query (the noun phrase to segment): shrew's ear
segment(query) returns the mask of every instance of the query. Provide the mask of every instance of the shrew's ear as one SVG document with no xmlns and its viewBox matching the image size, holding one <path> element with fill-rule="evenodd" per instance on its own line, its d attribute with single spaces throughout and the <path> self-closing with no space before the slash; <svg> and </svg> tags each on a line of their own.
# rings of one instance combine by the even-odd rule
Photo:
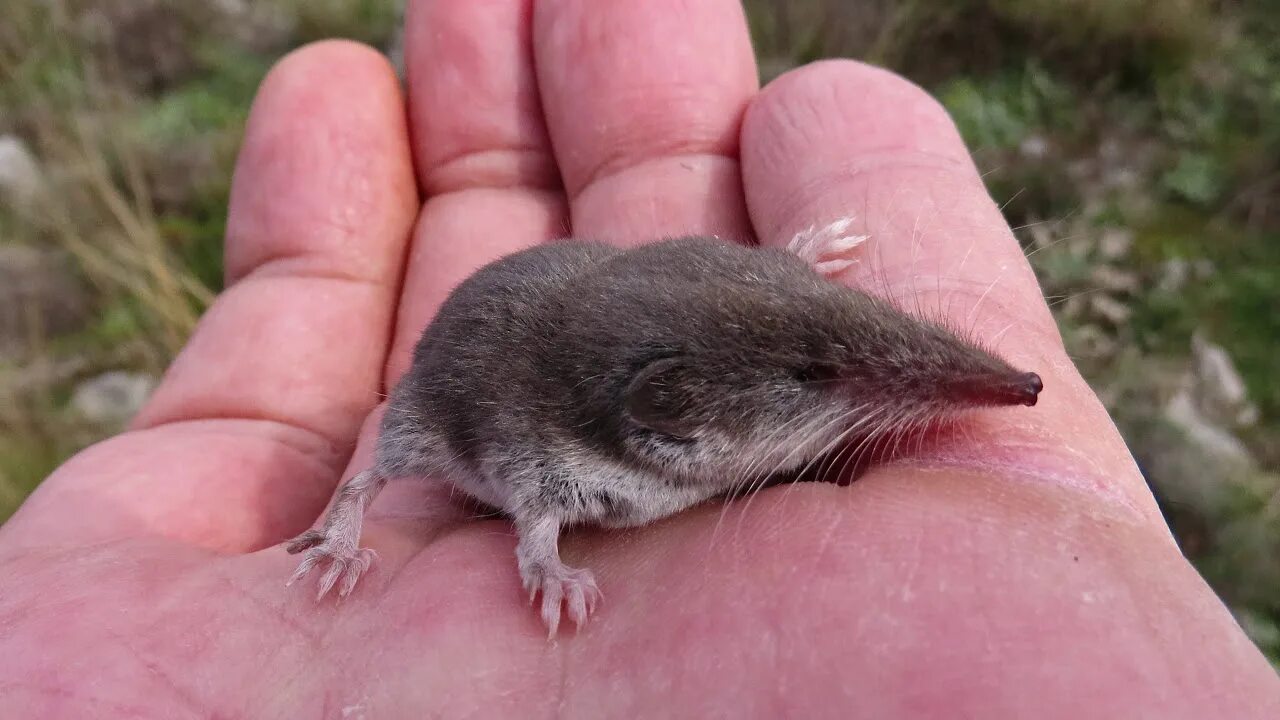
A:
<svg viewBox="0 0 1280 720">
<path fill-rule="evenodd" d="M 627 413 L 634 422 L 651 430 L 679 438 L 689 438 L 696 428 L 695 423 L 686 417 L 689 390 L 690 372 L 687 359 L 676 356 L 653 361 L 639 372 L 627 388 L 625 399 Z"/>
</svg>

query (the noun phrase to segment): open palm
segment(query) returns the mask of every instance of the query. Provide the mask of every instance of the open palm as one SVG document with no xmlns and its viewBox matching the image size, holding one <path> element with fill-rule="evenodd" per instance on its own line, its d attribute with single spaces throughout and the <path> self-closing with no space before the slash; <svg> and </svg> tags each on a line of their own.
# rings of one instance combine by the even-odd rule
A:
<svg viewBox="0 0 1280 720">
<path fill-rule="evenodd" d="M 229 283 L 131 431 L 84 451 L 51 476 L 0 533 L 0 695 L 10 717 L 1085 717 L 1280 717 L 1280 682 L 1177 549 L 1113 425 L 1066 356 L 1034 278 L 944 111 L 904 79 L 852 62 L 823 62 L 789 73 L 759 93 L 743 12 L 733 0 L 424 2 L 413 3 L 407 19 L 407 104 L 390 67 L 373 51 L 348 43 L 318 43 L 286 57 L 265 81 L 255 104 L 235 178 L 225 258 Z M 315 605 L 309 585 L 283 587 L 296 563 L 278 544 L 316 522 L 338 481 L 369 465 L 379 398 L 406 366 L 412 345 L 452 285 L 492 258 L 568 233 L 622 245 L 693 232 L 776 246 L 804 227 L 851 213 L 870 238 L 868 255 L 847 281 L 948 316 L 1046 380 L 1039 407 L 978 416 L 961 441 L 873 470 L 852 487 L 812 484 L 772 488 L 747 502 L 708 505 L 633 532 L 575 531 L 564 538 L 565 558 L 596 571 L 606 602 L 585 631 L 550 642 L 519 588 L 511 526 L 460 506 L 439 481 L 396 480 L 372 507 L 363 540 L 381 559 L 349 599 Z"/>
</svg>

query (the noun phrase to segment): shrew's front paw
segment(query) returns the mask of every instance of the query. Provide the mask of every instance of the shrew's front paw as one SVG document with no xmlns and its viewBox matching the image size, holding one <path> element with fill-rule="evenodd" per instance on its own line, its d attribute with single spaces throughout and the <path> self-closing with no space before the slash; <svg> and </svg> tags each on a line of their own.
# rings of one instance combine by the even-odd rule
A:
<svg viewBox="0 0 1280 720">
<path fill-rule="evenodd" d="M 570 568 L 562 564 L 533 564 L 522 569 L 522 581 L 532 603 L 541 595 L 541 617 L 548 630 L 548 638 L 556 636 L 563 606 L 577 629 L 581 629 L 602 599 L 602 594 L 599 590 L 593 575 L 589 570 Z"/>
</svg>

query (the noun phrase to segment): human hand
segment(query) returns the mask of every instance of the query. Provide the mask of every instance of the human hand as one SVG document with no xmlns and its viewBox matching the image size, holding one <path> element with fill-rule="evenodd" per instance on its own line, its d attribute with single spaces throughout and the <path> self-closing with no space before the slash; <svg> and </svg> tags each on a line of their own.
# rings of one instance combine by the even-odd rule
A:
<svg viewBox="0 0 1280 720">
<path fill-rule="evenodd" d="M 227 240 L 227 286 L 131 431 L 85 451 L 58 470 L 0 532 L 0 687 L 13 717 L 543 717 L 1280 717 L 1280 682 L 1178 550 L 1112 423 L 1067 358 L 1033 275 L 943 110 L 922 92 L 894 75 L 850 62 L 823 62 L 789 73 L 758 94 L 748 34 L 737 2 L 429 2 L 413 2 L 407 21 L 408 111 L 390 67 L 374 52 L 344 42 L 312 45 L 281 61 L 259 91 L 236 172 Z M 1046 380 L 1038 407 L 978 415 L 963 442 L 871 471 L 851 487 L 810 484 L 770 488 L 748 503 L 710 504 L 633 532 L 571 532 L 563 541 L 565 557 L 596 572 L 607 601 L 583 632 L 551 643 L 520 590 L 508 524 L 465 517 L 440 483 L 393 482 L 369 513 L 364 539 L 381 558 L 349 599 L 315 605 L 309 587 L 282 587 L 298 562 L 278 545 L 315 522 L 338 481 L 369 465 L 379 396 L 406 367 L 413 342 L 452 286 L 491 258 L 567 233 L 625 244 L 694 231 L 781 245 L 798 228 L 854 213 L 873 251 L 848 281 L 948 316 Z"/>
</svg>

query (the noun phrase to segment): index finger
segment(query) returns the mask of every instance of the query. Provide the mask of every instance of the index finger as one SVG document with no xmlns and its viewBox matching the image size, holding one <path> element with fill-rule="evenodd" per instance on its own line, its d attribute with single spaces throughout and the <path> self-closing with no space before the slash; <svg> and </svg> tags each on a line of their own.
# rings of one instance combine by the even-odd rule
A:
<svg viewBox="0 0 1280 720">
<path fill-rule="evenodd" d="M 1121 505 L 1154 526 L 1164 527 L 1158 509 L 1110 418 L 1066 354 L 1035 277 L 1009 227 L 986 190 L 953 123 L 941 105 L 921 89 L 892 73 L 849 61 L 819 62 L 781 77 L 758 95 L 744 119 L 742 157 L 748 206 L 762 244 L 782 245 L 798 230 L 844 216 L 855 216 L 853 231 L 869 235 L 861 260 L 844 280 L 895 300 L 914 312 L 942 318 L 988 344 L 1022 369 L 1038 372 L 1046 381 L 1039 405 L 1031 410 L 987 412 L 973 423 L 972 441 L 946 459 L 961 464 L 1006 462 Z"/>
</svg>

